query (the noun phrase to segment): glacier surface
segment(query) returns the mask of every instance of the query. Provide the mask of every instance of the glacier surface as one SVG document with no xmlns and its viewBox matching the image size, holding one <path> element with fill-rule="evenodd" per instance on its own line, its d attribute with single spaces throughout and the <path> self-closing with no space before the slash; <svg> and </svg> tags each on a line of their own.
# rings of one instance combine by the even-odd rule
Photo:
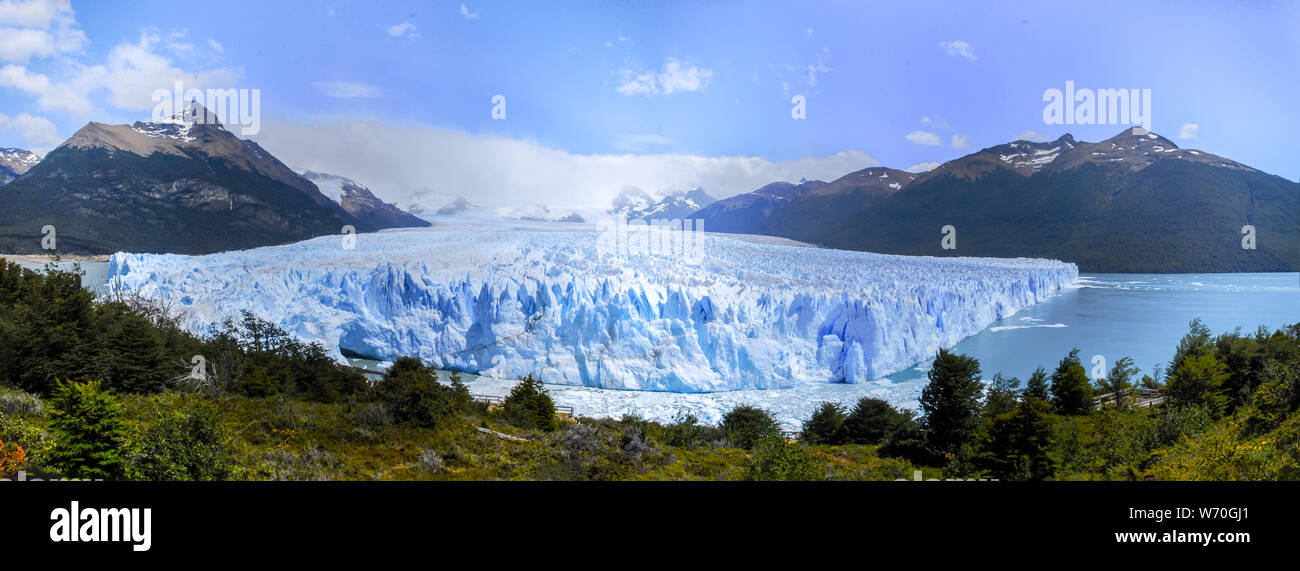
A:
<svg viewBox="0 0 1300 571">
<path fill-rule="evenodd" d="M 1002 318 L 1052 295 L 1078 278 L 1076 265 L 1049 260 L 894 256 L 807 247 L 779 239 L 698 234 L 698 257 L 636 254 L 602 247 L 592 225 L 444 220 L 434 227 L 357 235 L 352 250 L 341 237 L 324 237 L 292 244 L 198 256 L 117 253 L 110 259 L 108 277 L 151 299 L 168 299 L 183 312 L 184 327 L 199 333 L 244 309 L 274 322 L 302 340 L 320 342 L 342 362 L 342 349 L 382 361 L 412 354 L 437 367 L 508 379 L 532 373 L 551 384 L 687 393 L 782 388 L 825 382 L 863 383 L 915 365 Z"/>
</svg>

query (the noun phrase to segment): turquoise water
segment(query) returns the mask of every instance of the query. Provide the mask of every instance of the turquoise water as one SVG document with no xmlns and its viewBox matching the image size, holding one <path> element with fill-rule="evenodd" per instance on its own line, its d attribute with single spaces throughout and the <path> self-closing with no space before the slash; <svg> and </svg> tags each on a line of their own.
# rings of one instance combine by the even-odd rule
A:
<svg viewBox="0 0 1300 571">
<path fill-rule="evenodd" d="M 1123 356 L 1132 357 L 1145 375 L 1158 363 L 1167 363 L 1192 319 L 1198 317 L 1216 334 L 1237 328 L 1252 335 L 1260 324 L 1273 329 L 1300 321 L 1300 273 L 1275 273 L 1265 274 L 1082 274 L 1075 286 L 1053 298 L 991 325 L 980 333 L 959 343 L 953 350 L 979 359 L 986 378 L 996 372 L 1026 380 L 1039 364 L 1050 370 L 1073 348 L 1078 347 L 1086 369 L 1092 369 L 1091 357 L 1102 354 L 1108 367 Z M 897 382 L 906 382 L 925 375 L 914 369 L 887 377 Z"/>
</svg>

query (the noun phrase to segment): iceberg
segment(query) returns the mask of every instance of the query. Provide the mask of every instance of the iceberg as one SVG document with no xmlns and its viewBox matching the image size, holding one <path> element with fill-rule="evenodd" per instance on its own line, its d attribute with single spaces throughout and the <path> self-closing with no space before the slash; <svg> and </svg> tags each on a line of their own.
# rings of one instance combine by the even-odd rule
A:
<svg viewBox="0 0 1300 571">
<path fill-rule="evenodd" d="M 341 363 L 346 352 L 384 361 L 411 354 L 434 366 L 505 379 L 532 373 L 546 383 L 601 388 L 691 393 L 784 388 L 827 382 L 863 383 L 915 365 L 999 320 L 1051 296 L 1077 279 L 1077 266 L 1053 260 L 899 256 L 816 248 L 776 239 L 699 232 L 696 256 L 655 255 L 601 248 L 600 233 L 589 225 L 528 223 L 467 224 L 442 223 L 436 227 L 314 239 L 291 244 L 199 256 L 117 253 L 110 258 L 108 279 L 149 299 L 167 300 L 182 312 L 181 324 L 197 334 L 244 310 L 275 323 L 300 340 L 322 343 Z"/>
</svg>

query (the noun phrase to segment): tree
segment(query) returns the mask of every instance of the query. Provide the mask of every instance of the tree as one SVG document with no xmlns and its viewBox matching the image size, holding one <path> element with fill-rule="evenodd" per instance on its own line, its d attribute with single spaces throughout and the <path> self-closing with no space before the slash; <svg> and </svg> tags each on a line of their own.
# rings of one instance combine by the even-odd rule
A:
<svg viewBox="0 0 1300 571">
<path fill-rule="evenodd" d="M 1004 378 L 1001 373 L 997 373 L 989 385 L 985 399 L 983 413 L 986 418 L 992 418 L 1011 411 L 1015 409 L 1019 396 L 1018 390 L 1020 383 L 1018 378 Z"/>
<path fill-rule="evenodd" d="M 744 449 L 752 449 L 757 442 L 766 437 L 780 435 L 780 427 L 776 420 L 766 411 L 757 407 L 742 404 L 724 415 L 721 424 L 721 428 L 727 441 L 736 447 Z"/>
<path fill-rule="evenodd" d="M 1048 381 L 1048 375 L 1043 367 L 1039 366 L 1033 373 L 1028 380 L 1024 396 L 1026 398 L 1037 398 L 1044 401 L 1050 401 L 1050 397 Z"/>
<path fill-rule="evenodd" d="M 504 401 L 502 408 L 504 418 L 511 424 L 520 428 L 552 431 L 558 429 L 558 422 L 555 415 L 555 405 L 540 380 L 528 374 L 514 387 Z"/>
<path fill-rule="evenodd" d="M 988 440 L 984 446 L 982 463 L 1000 479 L 1043 480 L 1053 476 L 1057 468 L 1056 461 L 1050 454 L 1053 444 L 1053 427 L 1050 415 L 1052 405 L 1044 400 L 1034 397 L 1028 397 L 1018 403 L 1014 411 L 1000 415 L 991 422 Z"/>
<path fill-rule="evenodd" d="M 1182 365 L 1184 360 L 1194 356 L 1212 353 L 1214 349 L 1214 345 L 1209 328 L 1197 317 L 1189 323 L 1189 332 L 1181 338 L 1173 358 L 1167 366 L 1165 376 L 1168 380 Z"/>
<path fill-rule="evenodd" d="M 862 397 L 855 405 L 846 418 L 844 425 L 847 441 L 857 444 L 880 444 L 886 442 L 891 435 L 899 431 L 910 418 L 910 416 L 897 410 L 884 400 L 871 397 Z"/>
<path fill-rule="evenodd" d="M 1184 359 L 1181 364 L 1169 378 L 1166 390 L 1170 404 L 1174 406 L 1204 406 L 1214 418 L 1219 418 L 1222 414 L 1228 399 L 1222 392 L 1223 382 L 1229 378 L 1227 368 L 1210 353 L 1194 355 Z"/>
<path fill-rule="evenodd" d="M 1059 414 L 1068 415 L 1079 415 L 1088 413 L 1092 406 L 1092 394 L 1091 385 L 1086 372 L 1079 359 L 1079 349 L 1074 348 L 1060 363 L 1051 376 L 1051 390 L 1052 402 Z"/>
<path fill-rule="evenodd" d="M 807 421 L 803 421 L 801 439 L 808 444 L 818 444 L 835 445 L 844 443 L 846 438 L 844 426 L 846 417 L 846 410 L 839 402 L 822 402 Z"/>
<path fill-rule="evenodd" d="M 941 454 L 955 454 L 962 444 L 970 441 L 978 427 L 978 415 L 983 387 L 978 378 L 980 369 L 978 361 L 965 355 L 956 355 L 941 349 L 935 359 L 928 373 L 929 383 L 923 390 L 920 399 L 920 405 L 925 414 L 924 421 L 929 446 Z"/>
<path fill-rule="evenodd" d="M 1115 397 L 1115 406 L 1117 410 L 1125 410 L 1132 397 L 1124 393 L 1133 388 L 1131 380 L 1140 370 L 1129 357 L 1123 357 L 1114 363 L 1106 378 L 1098 381 L 1098 390 L 1103 393 L 1113 393 Z"/>
<path fill-rule="evenodd" d="M 421 427 L 435 427 L 439 420 L 455 412 L 452 390 L 438 383 L 435 371 L 414 357 L 399 357 L 374 387 L 375 394 L 388 408 L 397 422 Z"/>
<path fill-rule="evenodd" d="M 120 456 L 126 433 L 121 407 L 111 395 L 103 391 L 98 381 L 82 383 L 59 383 L 51 402 L 53 408 L 50 423 L 56 434 L 55 446 L 46 464 L 71 478 L 88 479 L 116 479 L 123 475 L 124 466 Z"/>
</svg>

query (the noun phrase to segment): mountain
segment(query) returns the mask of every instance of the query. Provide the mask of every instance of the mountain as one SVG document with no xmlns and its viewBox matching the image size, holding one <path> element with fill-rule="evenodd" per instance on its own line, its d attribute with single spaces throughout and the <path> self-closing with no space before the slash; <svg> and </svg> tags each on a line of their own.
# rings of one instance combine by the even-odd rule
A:
<svg viewBox="0 0 1300 571">
<path fill-rule="evenodd" d="M 0 148 L 0 184 L 7 184 L 19 176 L 23 174 L 40 161 L 40 157 L 29 150 L 13 148 Z"/>
<path fill-rule="evenodd" d="M 625 186 L 615 198 L 609 211 L 610 214 L 626 216 L 630 218 L 633 213 L 644 211 L 654 205 L 657 202 L 649 194 L 639 188 L 632 186 Z"/>
<path fill-rule="evenodd" d="M 762 233 L 789 237 L 796 240 L 816 242 L 825 235 L 838 235 L 854 231 L 864 215 L 878 204 L 911 184 L 919 177 L 915 174 L 886 167 L 870 167 L 846 175 L 797 196 L 768 216 L 762 227 Z M 706 220 L 705 227 L 713 230 Z"/>
<path fill-rule="evenodd" d="M 672 193 L 657 201 L 638 189 L 624 189 L 616 199 L 610 212 L 623 215 L 627 220 L 640 219 L 684 219 L 690 217 L 695 212 L 716 202 L 714 198 L 705 192 L 702 188 L 697 187 L 691 190 Z"/>
<path fill-rule="evenodd" d="M 160 122 L 138 122 L 132 125 L 88 124 L 21 176 L 0 189 L 0 251 L 23 253 L 38 250 L 43 226 L 52 225 L 57 230 L 58 251 L 75 253 L 162 252 L 197 254 L 269 245 L 340 233 L 345 225 L 359 226 L 361 222 L 260 146 L 231 134 L 203 107 L 193 102 L 183 113 Z"/>
<path fill-rule="evenodd" d="M 801 196 L 827 185 L 824 181 L 802 180 L 798 183 L 778 182 L 771 183 L 751 192 L 716 201 L 692 214 L 688 218 L 703 219 L 705 231 L 733 233 L 763 233 L 767 227 L 769 217 Z"/>
<path fill-rule="evenodd" d="M 315 184 L 320 191 L 359 221 L 358 231 L 371 232 L 389 228 L 429 227 L 430 223 L 377 198 L 369 188 L 345 177 L 324 173 L 317 173 L 309 170 L 299 173 L 305 178 Z"/>
<path fill-rule="evenodd" d="M 1098 143 L 1080 142 L 1068 135 L 1051 142 L 1018 141 L 987 148 L 943 164 L 883 200 L 869 197 L 811 206 L 795 201 L 790 210 L 773 219 L 781 224 L 765 231 L 837 248 L 899 254 L 947 256 L 1045 257 L 1077 263 L 1083 272 L 1229 272 L 1296 271 L 1300 268 L 1300 184 L 1203 151 L 1184 149 L 1158 135 L 1136 126 Z M 950 224 L 956 231 L 956 250 L 941 249 L 941 228 Z M 1256 249 L 1243 249 L 1242 227 L 1254 226 Z"/>
</svg>

